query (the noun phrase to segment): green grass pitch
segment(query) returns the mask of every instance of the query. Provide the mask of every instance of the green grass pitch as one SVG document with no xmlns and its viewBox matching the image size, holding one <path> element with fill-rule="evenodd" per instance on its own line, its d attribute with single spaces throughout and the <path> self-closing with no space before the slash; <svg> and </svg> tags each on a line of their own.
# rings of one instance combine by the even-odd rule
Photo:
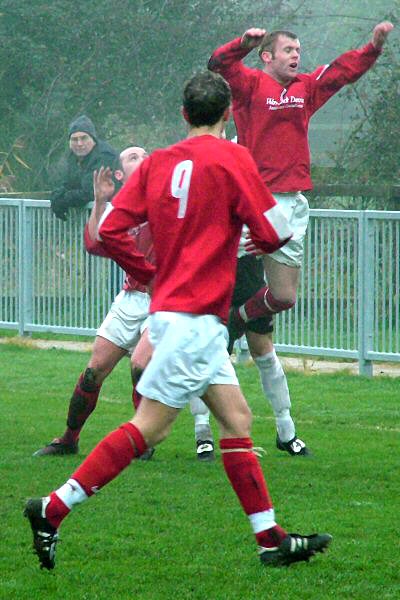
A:
<svg viewBox="0 0 400 600">
<path fill-rule="evenodd" d="M 127 360 L 123 360 L 104 385 L 98 406 L 82 433 L 79 456 L 32 458 L 33 451 L 63 432 L 68 401 L 79 374 L 86 364 L 89 354 L 55 350 L 40 350 L 7 345 L 0 346 L 1 487 L 0 598 L 6 600 L 94 600 L 98 599 L 133 600 L 286 600 L 293 597 L 302 600 L 375 600 L 400 598 L 399 555 L 399 437 L 400 379 L 381 378 L 369 379 L 344 374 L 316 375 L 288 374 L 297 431 L 315 453 L 313 459 L 293 458 L 275 449 L 275 429 L 271 411 L 260 393 L 257 371 L 252 365 L 237 368 L 241 383 L 253 411 L 253 441 L 268 452 L 261 462 L 273 498 L 278 521 L 288 530 L 300 532 L 327 531 L 335 537 L 328 553 L 289 568 L 267 570 L 259 564 L 252 532 L 222 469 L 218 450 L 216 463 L 200 464 L 195 459 L 193 421 L 188 409 L 181 414 L 169 438 L 158 448 L 152 462 L 136 461 L 98 495 L 76 509 L 62 525 L 54 572 L 40 571 L 36 557 L 32 554 L 30 528 L 22 513 L 27 497 L 42 495 L 61 485 L 98 441 L 111 430 L 131 417 L 131 387 Z"/>
</svg>

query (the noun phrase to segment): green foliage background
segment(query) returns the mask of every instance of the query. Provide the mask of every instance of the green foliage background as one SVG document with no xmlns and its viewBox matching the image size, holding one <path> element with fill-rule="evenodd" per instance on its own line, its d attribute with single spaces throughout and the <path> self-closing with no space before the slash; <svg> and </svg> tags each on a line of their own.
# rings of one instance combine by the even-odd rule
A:
<svg viewBox="0 0 400 600">
<path fill-rule="evenodd" d="M 334 0 L 326 6 L 312 0 L 222 0 L 217 3 L 213 0 L 90 0 L 82 1 L 2 0 L 0 7 L 0 85 L 0 149 L 3 160 L 18 139 L 18 146 L 9 156 L 1 172 L 3 176 L 11 175 L 10 186 L 17 190 L 31 191 L 49 189 L 60 166 L 60 160 L 66 148 L 66 133 L 69 122 L 78 114 L 86 113 L 94 120 L 100 134 L 119 148 L 131 142 L 144 145 L 149 149 L 174 142 L 185 134 L 179 110 L 182 84 L 195 71 L 205 67 L 210 54 L 220 44 L 239 35 L 250 26 L 281 27 L 294 29 L 299 34 L 304 50 L 303 68 L 307 70 L 328 61 L 349 48 L 361 45 L 369 39 L 373 26 L 385 18 L 395 19 L 396 0 L 382 1 L 357 0 L 349 5 L 343 0 Z M 352 172 L 367 177 L 365 168 L 371 166 L 375 178 L 395 179 L 397 168 L 392 158 L 399 143 L 393 125 L 399 119 L 398 84 L 399 62 L 398 32 L 392 36 L 389 50 L 378 64 L 373 74 L 365 78 L 352 90 L 333 100 L 315 119 L 311 132 L 311 141 L 318 158 L 336 167 L 337 176 L 341 177 L 346 170 L 342 165 L 351 162 Z M 258 64 L 255 52 L 248 60 L 249 64 Z M 355 118 L 354 125 L 347 126 L 351 115 Z"/>
</svg>

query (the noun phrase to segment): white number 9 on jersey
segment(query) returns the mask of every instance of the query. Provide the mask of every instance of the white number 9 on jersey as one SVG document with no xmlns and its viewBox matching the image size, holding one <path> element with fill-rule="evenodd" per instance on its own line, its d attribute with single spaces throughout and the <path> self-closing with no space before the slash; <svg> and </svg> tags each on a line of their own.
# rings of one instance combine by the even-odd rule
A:
<svg viewBox="0 0 400 600">
<path fill-rule="evenodd" d="M 179 202 L 177 218 L 181 219 L 184 218 L 186 212 L 191 178 L 193 167 L 193 162 L 190 160 L 186 160 L 177 164 L 173 172 L 171 183 L 171 193 L 173 197 L 178 199 Z"/>
</svg>

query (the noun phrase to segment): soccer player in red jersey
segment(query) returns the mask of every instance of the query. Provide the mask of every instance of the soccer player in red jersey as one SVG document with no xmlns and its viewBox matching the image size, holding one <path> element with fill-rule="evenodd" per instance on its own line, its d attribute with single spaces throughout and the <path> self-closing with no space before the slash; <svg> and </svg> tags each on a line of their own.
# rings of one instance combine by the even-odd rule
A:
<svg viewBox="0 0 400 600">
<path fill-rule="evenodd" d="M 139 405 L 140 397 L 136 389 L 136 384 L 151 355 L 151 351 L 141 343 L 137 348 L 141 335 L 145 332 L 150 301 L 149 287 L 138 282 L 127 274 L 121 291 L 116 297 L 109 311 L 97 332 L 91 357 L 86 368 L 79 377 L 69 403 L 66 428 L 62 436 L 54 438 L 51 442 L 35 452 L 32 456 L 61 456 L 78 453 L 81 430 L 96 407 L 103 382 L 123 357 L 132 354 L 132 370 L 133 392 L 132 397 L 135 408 Z M 117 168 L 112 172 L 110 168 L 102 168 L 94 172 L 94 205 L 84 231 L 85 247 L 90 254 L 108 257 L 103 245 L 96 240 L 99 221 L 108 203 L 115 194 L 115 187 L 112 175 L 120 182 L 125 183 L 131 175 L 148 155 L 144 148 L 130 145 L 120 153 Z M 190 400 L 190 408 L 194 419 L 195 429 L 196 457 L 202 461 L 214 459 L 214 441 L 209 422 L 209 411 L 204 403 L 197 397 Z M 141 252 L 152 262 L 154 261 L 153 245 L 148 224 L 145 223 L 131 231 Z M 154 452 L 154 448 L 148 448 L 146 452 L 141 456 L 141 460 L 149 460 Z"/>
<path fill-rule="evenodd" d="M 59 526 L 74 506 L 88 498 L 113 479 L 148 447 L 156 445 L 166 437 L 180 411 L 194 395 L 202 396 L 219 423 L 222 460 L 227 476 L 253 528 L 261 561 L 268 565 L 280 565 L 305 560 L 326 548 L 332 537 L 328 534 L 299 535 L 288 533 L 276 523 L 273 505 L 250 437 L 251 415 L 228 355 L 226 322 L 234 283 L 237 250 L 243 222 L 247 224 L 254 244 L 266 252 L 272 252 L 289 240 L 291 231 L 276 202 L 266 188 L 248 151 L 221 138 L 221 133 L 230 114 L 231 95 L 229 86 L 221 76 L 207 71 L 194 76 L 184 87 L 183 114 L 189 125 L 188 138 L 164 150 L 157 150 L 144 162 L 117 195 L 103 217 L 98 234 L 106 250 L 126 272 L 146 284 L 153 276 L 153 271 L 139 255 L 129 230 L 145 221 L 149 222 L 155 250 L 157 267 L 150 309 L 149 334 L 154 353 L 137 386 L 143 398 L 133 419 L 105 437 L 94 449 L 66 483 L 46 497 L 29 500 L 25 508 L 33 533 L 33 545 L 43 568 L 53 569 Z"/>
<path fill-rule="evenodd" d="M 97 332 L 91 357 L 85 370 L 80 374 L 69 403 L 66 428 L 62 436 L 54 438 L 50 443 L 35 452 L 33 456 L 40 456 L 76 454 L 81 431 L 90 415 L 95 410 L 103 382 L 122 358 L 133 351 L 140 338 L 142 327 L 147 317 L 150 303 L 149 291 L 147 286 L 136 281 L 134 277 L 126 276 L 121 292 L 115 298 L 111 308 Z M 94 184 L 94 203 L 89 220 L 84 231 L 85 245 L 88 252 L 108 257 L 101 244 L 95 242 L 97 231 L 98 221 L 115 192 L 114 182 L 111 177 L 106 181 L 108 185 L 100 184 L 100 175 L 95 171 Z M 114 170 L 114 178 L 124 183 L 147 156 L 147 152 L 141 147 L 131 146 L 124 149 L 119 156 L 119 163 Z M 148 226 L 145 224 L 135 230 L 136 241 L 141 251 L 150 261 L 154 260 L 153 246 Z M 101 173 L 105 172 L 103 167 Z"/>
<path fill-rule="evenodd" d="M 239 143 L 247 147 L 256 162 L 263 181 L 273 194 L 293 229 L 293 236 L 289 243 L 276 251 L 263 257 L 267 286 L 259 273 L 259 264 L 248 256 L 239 260 L 236 287 L 228 327 L 232 344 L 235 339 L 246 333 L 250 352 L 259 370 L 263 389 L 273 408 L 277 424 L 277 447 L 295 456 L 305 456 L 310 453 L 304 442 L 296 435 L 294 423 L 290 413 L 291 402 L 285 375 L 272 343 L 273 315 L 294 306 L 302 262 L 304 241 L 309 219 L 308 201 L 302 193 L 312 188 L 308 134 L 309 122 L 314 113 L 345 85 L 354 82 L 373 66 L 393 25 L 384 21 L 374 28 L 371 41 L 365 47 L 342 54 L 330 64 L 318 67 L 312 74 L 299 73 L 300 43 L 295 33 L 282 30 L 266 33 L 265 29 L 250 28 L 240 37 L 215 50 L 209 61 L 209 69 L 223 75 L 231 86 L 233 97 L 233 111 Z M 247 68 L 241 61 L 257 46 L 263 69 Z"/>
<path fill-rule="evenodd" d="M 371 41 L 362 48 L 344 53 L 329 64 L 319 67 L 311 74 L 299 73 L 300 55 L 300 41 L 295 33 L 281 30 L 267 33 L 265 29 L 255 28 L 248 29 L 243 35 L 217 49 L 210 58 L 208 68 L 222 74 L 231 86 L 233 98 L 233 113 L 238 135 L 238 143 L 247 147 L 254 159 L 263 180 L 275 197 L 288 220 L 294 233 L 290 242 L 276 252 L 265 257 L 264 262 L 268 285 L 238 310 L 236 316 L 242 324 L 252 319 L 268 314 L 273 314 L 292 308 L 295 303 L 303 252 L 303 244 L 309 218 L 308 203 L 302 192 L 313 188 L 310 173 L 310 153 L 308 139 L 308 128 L 311 117 L 336 93 L 345 85 L 356 82 L 375 63 L 393 26 L 390 22 L 382 22 L 375 26 Z M 251 50 L 258 47 L 263 69 L 255 69 L 244 66 L 242 61 Z"/>
</svg>

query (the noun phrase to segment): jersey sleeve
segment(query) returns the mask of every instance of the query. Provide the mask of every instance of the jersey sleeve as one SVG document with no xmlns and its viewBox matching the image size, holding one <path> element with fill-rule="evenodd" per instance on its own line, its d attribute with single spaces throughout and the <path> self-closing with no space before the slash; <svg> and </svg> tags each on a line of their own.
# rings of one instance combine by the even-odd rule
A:
<svg viewBox="0 0 400 600">
<path fill-rule="evenodd" d="M 148 262 L 143 253 L 138 250 L 135 240 L 129 232 L 133 228 L 147 220 L 146 199 L 146 180 L 150 157 L 131 176 L 114 198 L 109 210 L 106 209 L 99 227 L 99 235 L 107 254 L 117 262 L 128 274 L 141 283 L 148 284 L 155 275 L 155 267 Z"/>
<path fill-rule="evenodd" d="M 367 45 L 359 49 L 349 51 L 336 58 L 332 63 L 319 67 L 312 73 L 307 76 L 309 81 L 312 113 L 316 111 L 344 86 L 355 82 L 367 71 L 372 67 L 381 52 L 375 48 L 372 43 L 368 43 Z"/>
<path fill-rule="evenodd" d="M 221 74 L 228 82 L 231 88 L 234 101 L 235 104 L 244 104 L 248 101 L 250 96 L 249 91 L 249 86 L 251 87 L 253 70 L 243 65 L 242 60 L 251 50 L 241 48 L 241 38 L 237 38 L 215 50 L 208 62 L 208 69 L 214 72 Z"/>
<path fill-rule="evenodd" d="M 89 254 L 109 258 L 109 256 L 105 249 L 103 244 L 98 240 L 92 240 L 89 234 L 88 228 L 88 224 L 86 224 L 84 230 L 84 242 L 86 250 Z"/>
<path fill-rule="evenodd" d="M 258 172 L 256 164 L 248 152 L 242 149 L 235 176 L 237 185 L 240 190 L 236 207 L 236 213 L 242 222 L 249 227 L 251 239 L 257 247 L 267 253 L 272 253 L 289 241 L 293 234 L 288 222 L 276 201 L 263 182 Z"/>
</svg>

